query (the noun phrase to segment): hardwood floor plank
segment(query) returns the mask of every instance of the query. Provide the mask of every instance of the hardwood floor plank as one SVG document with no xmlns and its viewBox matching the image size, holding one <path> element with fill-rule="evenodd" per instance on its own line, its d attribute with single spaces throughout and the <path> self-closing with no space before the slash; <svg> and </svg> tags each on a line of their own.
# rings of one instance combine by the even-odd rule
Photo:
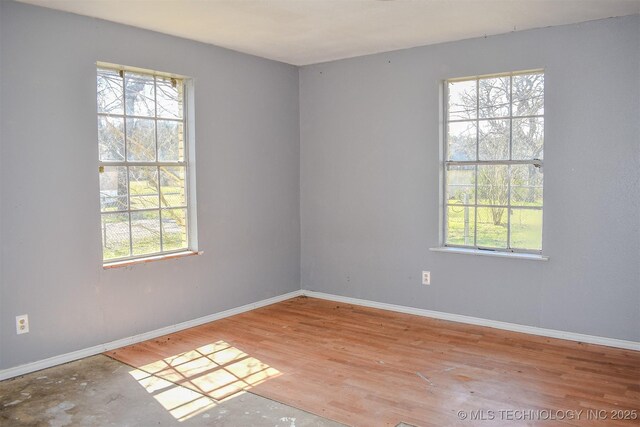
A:
<svg viewBox="0 0 640 427">
<path fill-rule="evenodd" d="M 402 422 L 418 426 L 474 425 L 483 422 L 476 419 L 461 420 L 457 411 L 465 411 L 468 417 L 502 411 L 584 411 L 581 419 L 519 420 L 494 418 L 490 425 L 577 425 L 640 425 L 638 420 L 587 419 L 586 410 L 634 410 L 640 418 L 640 352 L 598 346 L 422 317 L 304 297 L 299 297 L 145 342 L 112 351 L 105 354 L 141 370 L 219 399 L 233 398 L 234 393 L 244 390 L 350 425 L 359 426 L 395 425 Z"/>
</svg>

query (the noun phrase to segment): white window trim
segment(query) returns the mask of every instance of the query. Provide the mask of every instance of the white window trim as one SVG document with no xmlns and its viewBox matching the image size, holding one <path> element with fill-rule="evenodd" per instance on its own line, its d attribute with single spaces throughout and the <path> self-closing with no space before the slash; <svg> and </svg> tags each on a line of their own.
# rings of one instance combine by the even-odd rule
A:
<svg viewBox="0 0 640 427">
<path fill-rule="evenodd" d="M 510 252 L 494 250 L 468 248 L 449 246 L 437 247 L 429 248 L 430 251 L 436 252 L 458 254 L 495 257 L 529 260 L 536 261 L 548 261 L 549 257 L 541 254 L 517 252 Z"/>
<path fill-rule="evenodd" d="M 103 264 L 103 269 L 110 269 L 128 267 L 135 265 L 148 263 L 149 262 L 165 260 L 176 259 L 196 255 L 201 255 L 205 252 L 201 251 L 183 250 L 178 252 L 164 253 L 157 255 L 146 256 L 133 259 L 129 259 L 120 261 L 110 261 Z"/>
<path fill-rule="evenodd" d="M 521 259 L 543 261 L 548 261 L 550 257 L 543 255 L 544 243 L 544 230 L 542 237 L 542 250 L 527 250 L 508 248 L 503 249 L 495 248 L 488 248 L 450 244 L 446 243 L 447 224 L 446 211 L 446 196 L 447 192 L 446 185 L 446 163 L 453 164 L 447 161 L 447 126 L 449 122 L 447 118 L 448 112 L 448 82 L 476 80 L 494 77 L 515 76 L 525 74 L 540 73 L 545 74 L 545 69 L 534 69 L 455 78 L 449 78 L 442 80 L 439 86 L 439 175 L 439 223 L 438 227 L 439 233 L 439 246 L 429 248 L 430 251 L 436 252 Z M 516 161 L 510 160 L 496 162 L 500 164 L 533 164 L 538 163 L 541 167 L 545 161 Z M 478 161 L 483 164 L 497 163 L 489 161 Z M 510 107 L 509 119 L 514 119 Z M 544 213 L 544 201 L 540 210 Z M 512 142 L 510 140 L 510 150 Z"/>
<path fill-rule="evenodd" d="M 185 165 L 185 192 L 187 224 L 187 248 L 159 252 L 141 255 L 134 255 L 106 260 L 102 258 L 103 269 L 110 269 L 161 260 L 181 258 L 186 256 L 203 254 L 204 252 L 198 250 L 197 225 L 197 217 L 195 159 L 195 120 L 194 83 L 192 78 L 178 74 L 162 72 L 136 67 L 120 65 L 98 61 L 95 69 L 109 69 L 135 73 L 152 75 L 156 77 L 174 78 L 180 80 L 183 85 L 183 108 L 184 150 L 185 158 L 183 162 L 130 162 L 126 160 L 119 162 L 104 162 L 98 159 L 98 167 L 123 165 L 134 166 L 138 164 L 151 165 Z M 130 205 L 127 210 L 122 212 L 131 213 Z M 103 212 L 99 209 L 100 218 Z M 101 113 L 97 113 L 97 117 L 101 117 Z M 156 115 L 153 120 L 158 120 Z M 124 114 L 123 118 L 129 117 Z M 132 238 L 130 234 L 130 243 Z"/>
</svg>

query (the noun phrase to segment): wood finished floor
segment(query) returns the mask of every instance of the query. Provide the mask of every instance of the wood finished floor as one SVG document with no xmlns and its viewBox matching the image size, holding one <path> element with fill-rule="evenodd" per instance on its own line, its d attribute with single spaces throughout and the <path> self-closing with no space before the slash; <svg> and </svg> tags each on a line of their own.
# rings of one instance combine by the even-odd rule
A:
<svg viewBox="0 0 640 427">
<path fill-rule="evenodd" d="M 472 425 L 577 425 L 638 426 L 639 420 L 611 420 L 612 410 L 640 411 L 640 352 L 540 337 L 303 297 L 300 297 L 110 352 L 105 354 L 155 376 L 177 383 L 218 399 L 232 398 L 237 391 L 244 390 L 353 426 L 394 426 L 400 422 L 421 426 Z M 506 419 L 508 410 L 548 410 L 584 411 L 579 419 L 514 421 Z M 487 419 L 493 410 L 494 421 L 459 420 L 458 410 L 469 415 L 481 409 Z M 587 419 L 589 410 L 606 410 L 607 420 Z"/>
</svg>

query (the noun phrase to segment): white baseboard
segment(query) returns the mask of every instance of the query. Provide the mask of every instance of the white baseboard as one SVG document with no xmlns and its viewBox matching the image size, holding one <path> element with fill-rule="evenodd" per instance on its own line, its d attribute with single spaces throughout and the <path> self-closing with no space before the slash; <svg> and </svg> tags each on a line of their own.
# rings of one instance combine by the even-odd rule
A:
<svg viewBox="0 0 640 427">
<path fill-rule="evenodd" d="M 305 296 L 356 305 L 445 320 L 535 335 L 581 342 L 631 350 L 640 351 L 640 342 L 629 341 L 535 327 L 429 310 L 409 307 L 306 290 L 299 290 L 195 319 L 136 335 L 38 361 L 6 369 L 0 371 L 0 381 L 44 369 L 151 339 L 259 308 L 299 296 Z"/>
<path fill-rule="evenodd" d="M 318 298 L 338 302 L 386 310 L 421 316 L 481 326 L 547 337 L 581 342 L 631 350 L 640 351 L 640 342 L 630 341 L 582 334 L 517 324 L 462 315 L 409 307 L 398 305 L 336 295 L 307 290 L 303 290 L 302 294 L 309 297 Z"/>
<path fill-rule="evenodd" d="M 202 317 L 140 334 L 60 355 L 2 370 L 0 370 L 0 381 L 76 360 L 144 341 L 175 332 L 197 326 L 220 319 L 228 317 L 296 297 L 302 295 L 302 291 L 298 290 L 289 293 L 277 296 Z"/>
</svg>

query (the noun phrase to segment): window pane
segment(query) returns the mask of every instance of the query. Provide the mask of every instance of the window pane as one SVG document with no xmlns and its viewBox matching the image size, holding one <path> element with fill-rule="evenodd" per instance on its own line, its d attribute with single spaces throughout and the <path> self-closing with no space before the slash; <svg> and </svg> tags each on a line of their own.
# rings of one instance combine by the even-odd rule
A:
<svg viewBox="0 0 640 427">
<path fill-rule="evenodd" d="M 159 211 L 144 211 L 142 212 L 131 212 L 131 230 L 133 255 L 139 255 L 161 252 L 160 235 L 160 220 Z"/>
<path fill-rule="evenodd" d="M 156 79 L 157 113 L 157 117 L 181 119 L 182 117 L 183 103 L 183 83 L 177 80 L 174 88 L 171 79 L 158 77 Z"/>
<path fill-rule="evenodd" d="M 102 228 L 103 254 L 103 259 L 107 260 L 112 259 L 126 257 L 130 256 L 129 213 L 108 213 L 102 215 Z"/>
<path fill-rule="evenodd" d="M 479 80 L 479 114 L 480 118 L 486 118 L 505 117 L 509 116 L 510 100 L 509 96 L 510 88 L 510 77 L 497 77 Z"/>
<path fill-rule="evenodd" d="M 476 119 L 477 99 L 476 81 L 472 79 L 471 81 L 455 82 L 448 83 L 448 120 L 469 119 Z"/>
<path fill-rule="evenodd" d="M 123 161 L 125 154 L 124 121 L 122 118 L 109 117 L 105 116 L 98 116 L 98 123 L 99 160 L 103 161 Z"/>
<path fill-rule="evenodd" d="M 184 161 L 183 126 L 182 122 L 162 120 L 157 120 L 158 144 L 158 160 L 167 162 L 174 161 Z"/>
<path fill-rule="evenodd" d="M 518 206 L 542 206 L 543 202 L 543 170 L 532 165 L 511 165 L 511 204 Z"/>
<path fill-rule="evenodd" d="M 513 141 L 512 156 L 514 160 L 520 160 L 543 159 L 544 125 L 544 118 L 531 118 L 513 119 Z"/>
<path fill-rule="evenodd" d="M 504 120 L 483 120 L 479 122 L 479 160 L 509 160 L 509 146 L 510 128 L 509 119 Z"/>
<path fill-rule="evenodd" d="M 542 211 L 530 209 L 511 209 L 511 247 L 519 249 L 542 250 Z"/>
<path fill-rule="evenodd" d="M 475 215 L 475 208 L 466 206 L 447 206 L 447 230 L 446 243 L 450 244 L 472 246 L 474 245 Z"/>
<path fill-rule="evenodd" d="M 125 96 L 126 114 L 129 115 L 152 117 L 155 115 L 155 100 L 154 77 L 150 75 L 138 74 L 125 72 Z"/>
<path fill-rule="evenodd" d="M 99 69 L 97 73 L 97 102 L 98 112 L 103 113 L 123 115 L 123 81 L 119 74 L 119 72 L 115 70 Z"/>
<path fill-rule="evenodd" d="M 472 122 L 456 122 L 448 124 L 448 132 L 447 139 L 448 143 L 447 152 L 447 156 L 448 160 L 462 161 L 465 160 L 476 160 L 476 139 L 477 135 L 476 130 L 476 121 Z"/>
<path fill-rule="evenodd" d="M 187 249 L 187 232 L 186 221 L 187 223 L 186 209 L 166 209 L 162 211 L 163 250 L 168 250 Z"/>
<path fill-rule="evenodd" d="M 158 170 L 156 166 L 138 166 L 129 168 L 130 190 L 130 202 L 132 210 L 154 208 L 159 208 L 158 179 Z"/>
<path fill-rule="evenodd" d="M 493 208 L 478 208 L 477 227 L 477 246 L 481 247 L 496 248 L 507 248 L 507 208 L 491 207 Z"/>
<path fill-rule="evenodd" d="M 478 204 L 485 205 L 506 205 L 508 202 L 508 187 L 509 181 L 508 166 L 504 165 L 483 165 L 478 167 Z"/>
<path fill-rule="evenodd" d="M 161 200 L 162 207 L 178 207 L 186 205 L 185 188 L 185 167 L 160 167 Z"/>
<path fill-rule="evenodd" d="M 127 128 L 127 160 L 132 161 L 153 162 L 156 158 L 155 131 L 155 125 L 154 120 L 144 119 L 137 119 L 127 118 L 126 124 Z"/>
<path fill-rule="evenodd" d="M 131 258 L 188 248 L 188 237 L 187 178 L 184 112 L 184 81 L 148 74 L 97 68 L 97 97 L 99 158 L 101 165 L 99 178 L 104 260 Z M 171 164 L 176 166 L 160 166 L 161 162 Z"/>
<path fill-rule="evenodd" d="M 526 75 L 517 75 L 513 77 L 513 116 L 536 115 L 544 115 L 544 74 L 528 74 Z"/>
<path fill-rule="evenodd" d="M 503 75 L 448 83 L 445 171 L 445 243 L 503 250 L 510 248 L 532 251 L 540 250 L 541 244 L 543 193 L 543 170 L 531 164 L 509 165 L 511 160 L 529 163 L 535 160 L 543 161 L 544 127 L 544 95 L 544 75 L 541 71 L 526 74 Z M 518 222 L 509 223 L 518 214 Z"/>
<path fill-rule="evenodd" d="M 447 165 L 446 179 L 447 189 L 447 203 L 452 204 L 475 204 L 475 188 L 476 166 L 474 165 L 467 166 Z"/>
<path fill-rule="evenodd" d="M 127 210 L 128 204 L 127 177 L 127 168 L 123 166 L 105 166 L 104 171 L 100 173 L 100 199 L 102 212 Z"/>
</svg>

